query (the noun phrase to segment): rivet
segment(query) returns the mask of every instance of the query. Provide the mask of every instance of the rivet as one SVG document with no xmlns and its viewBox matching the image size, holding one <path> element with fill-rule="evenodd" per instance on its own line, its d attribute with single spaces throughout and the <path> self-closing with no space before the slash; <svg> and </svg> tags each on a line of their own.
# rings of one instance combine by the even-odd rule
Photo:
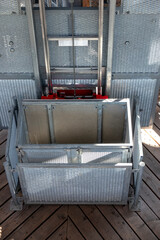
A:
<svg viewBox="0 0 160 240">
<path fill-rule="evenodd" d="M 130 43 L 131 42 L 127 41 L 126 40 L 125 45 L 129 45 Z"/>
<path fill-rule="evenodd" d="M 9 45 L 13 46 L 11 45 L 14 45 L 14 43 L 15 42 L 11 41 L 10 40 Z"/>
<path fill-rule="evenodd" d="M 15 52 L 15 50 L 16 49 L 12 48 L 11 47 L 10 52 L 14 53 L 12 52 Z"/>
</svg>

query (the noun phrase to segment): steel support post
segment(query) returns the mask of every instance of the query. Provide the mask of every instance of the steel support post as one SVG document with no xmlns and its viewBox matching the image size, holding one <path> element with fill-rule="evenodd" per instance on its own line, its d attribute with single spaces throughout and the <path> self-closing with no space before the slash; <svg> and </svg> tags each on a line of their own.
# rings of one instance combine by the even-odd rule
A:
<svg viewBox="0 0 160 240">
<path fill-rule="evenodd" d="M 45 17 L 45 7 L 44 0 L 39 0 L 39 4 L 40 18 L 41 23 L 42 37 L 43 42 L 44 56 L 46 72 L 46 74 L 48 82 L 49 89 L 49 93 L 52 94 L 52 82 L 50 68 L 50 61 L 49 48 L 47 34 L 46 15 Z"/>
<path fill-rule="evenodd" d="M 103 0 L 99 0 L 99 29 L 98 46 L 98 94 L 101 95 L 102 95 L 102 66 L 103 50 L 103 28 L 104 12 L 104 2 Z"/>
<path fill-rule="evenodd" d="M 41 95 L 42 88 L 41 83 L 39 69 L 38 57 L 37 50 L 36 40 L 35 33 L 34 25 L 33 14 L 32 4 L 32 0 L 25 0 L 26 13 L 27 13 L 28 26 L 30 38 L 31 47 L 32 57 L 33 67 L 35 82 L 36 82 L 37 96 L 40 97 Z"/>
<path fill-rule="evenodd" d="M 110 96 L 111 87 L 112 73 L 112 65 L 113 53 L 113 49 L 114 33 L 114 28 L 115 18 L 116 4 L 116 0 L 110 0 L 109 7 L 109 21 L 108 38 L 108 43 L 107 60 L 106 77 L 106 95 Z"/>
</svg>

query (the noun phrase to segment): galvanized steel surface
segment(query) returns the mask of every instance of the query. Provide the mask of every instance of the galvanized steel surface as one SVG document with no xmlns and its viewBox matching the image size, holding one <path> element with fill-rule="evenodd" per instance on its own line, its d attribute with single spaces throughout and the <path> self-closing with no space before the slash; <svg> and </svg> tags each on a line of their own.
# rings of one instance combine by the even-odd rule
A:
<svg viewBox="0 0 160 240">
<path fill-rule="evenodd" d="M 10 119 L 10 115 L 9 110 L 10 112 L 13 106 L 13 97 L 15 97 L 19 99 L 36 99 L 37 97 L 35 84 L 34 80 L 28 79 L 4 79 L 0 79 L 0 117 L 2 124 L 3 127 L 8 127 Z"/>
<path fill-rule="evenodd" d="M 33 73 L 33 70 L 32 59 L 30 41 L 29 34 L 28 30 L 27 17 L 23 15 L 13 15 L 5 16 L 7 15 L 1 16 L 0 14 L 0 33 L 1 31 L 0 38 L 0 73 Z"/>
<path fill-rule="evenodd" d="M 20 0 L 1 0 L 0 3 L 0 15 L 4 15 L 19 14 L 20 12 Z"/>
<path fill-rule="evenodd" d="M 79 203 L 84 202 L 88 203 L 97 202 L 120 202 L 127 202 L 128 194 L 126 195 L 128 191 L 131 171 L 131 165 L 127 164 L 120 168 L 112 166 L 108 167 L 89 166 L 79 167 L 64 167 L 62 168 L 58 167 L 54 168 L 53 166 L 47 167 L 45 164 L 44 167 L 40 164 L 35 167 L 31 164 L 18 164 L 18 170 L 23 194 L 25 203 L 30 202 L 34 203 L 39 202 L 45 203 L 46 202 L 56 202 L 75 203 L 75 202 Z"/>
<path fill-rule="evenodd" d="M 160 13 L 160 0 L 123 0 L 123 13 L 138 14 L 150 14 L 154 13 L 155 14 Z"/>
<path fill-rule="evenodd" d="M 155 97 L 157 100 L 158 96 L 159 95 L 155 96 L 156 86 L 158 80 L 154 79 L 114 79 L 116 80 L 112 80 L 112 84 L 111 97 L 114 98 L 123 98 L 128 97 L 132 100 L 137 98 L 139 96 L 140 113 L 141 122 L 141 126 L 147 126 L 150 124 L 150 120 L 153 106 Z"/>
</svg>

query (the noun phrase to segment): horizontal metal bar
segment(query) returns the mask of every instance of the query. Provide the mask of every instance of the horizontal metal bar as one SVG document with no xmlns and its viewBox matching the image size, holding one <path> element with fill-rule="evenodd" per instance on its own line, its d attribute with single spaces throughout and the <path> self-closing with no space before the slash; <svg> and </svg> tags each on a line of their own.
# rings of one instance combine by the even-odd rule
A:
<svg viewBox="0 0 160 240">
<path fill-rule="evenodd" d="M 98 41 L 98 36 L 82 36 L 84 37 L 80 36 L 74 36 L 74 39 L 77 40 L 81 41 L 82 40 Z M 48 41 L 52 41 L 67 40 L 72 40 L 72 37 L 68 36 L 57 36 L 59 37 L 48 36 Z"/>
<path fill-rule="evenodd" d="M 97 104 L 95 103 L 100 104 L 101 102 L 102 106 L 104 104 L 121 104 L 125 106 L 126 106 L 128 102 L 130 102 L 128 98 L 123 98 L 125 99 L 103 99 L 105 100 L 100 99 L 84 100 L 74 100 L 76 101 L 70 100 L 62 100 L 58 101 L 53 99 L 54 100 L 45 100 L 45 101 L 41 99 L 35 100 L 34 99 L 28 100 L 27 99 L 22 102 L 22 105 L 39 105 L 54 104 L 58 105 L 63 103 L 66 104 L 81 105 L 82 103 Z"/>
<path fill-rule="evenodd" d="M 107 151 L 107 148 L 117 148 L 117 152 L 119 148 L 120 149 L 128 149 L 132 147 L 132 145 L 130 144 L 118 143 L 120 144 L 31 144 L 27 144 L 23 145 L 19 144 L 18 147 L 20 149 L 45 149 L 56 149 L 54 148 L 63 149 L 69 149 L 74 148 L 79 149 L 79 148 L 83 149 L 94 148 L 105 148 L 103 149 Z"/>
<path fill-rule="evenodd" d="M 74 163 L 76 164 L 71 163 L 65 164 L 66 163 L 61 164 L 57 164 L 51 163 L 52 164 L 46 163 L 18 163 L 17 165 L 18 169 L 21 168 L 114 168 L 132 168 L 132 163 L 114 163 L 116 164 L 110 163 L 92 164 L 88 164 Z"/>
<path fill-rule="evenodd" d="M 127 201 L 113 202 L 115 201 L 105 202 L 107 201 L 102 202 L 96 201 L 98 202 L 92 201 L 84 202 L 78 201 L 74 202 L 70 201 L 63 202 L 59 201 L 55 202 L 49 201 L 51 202 L 45 201 L 47 202 L 41 201 L 43 202 L 34 201 L 36 202 L 26 201 L 25 200 L 25 204 L 39 204 L 37 205 L 44 204 L 57 204 L 55 205 L 59 204 L 57 205 L 63 204 L 63 205 L 67 204 L 68 206 L 68 204 L 75 205 L 79 204 L 82 205 L 89 205 L 91 204 L 98 205 L 96 204 L 101 205 L 126 205 L 127 203 Z"/>
</svg>

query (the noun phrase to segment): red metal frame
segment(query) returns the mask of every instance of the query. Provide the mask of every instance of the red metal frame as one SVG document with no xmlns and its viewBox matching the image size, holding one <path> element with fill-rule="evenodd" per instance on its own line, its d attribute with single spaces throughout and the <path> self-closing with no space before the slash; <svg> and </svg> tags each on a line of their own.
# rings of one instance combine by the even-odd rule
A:
<svg viewBox="0 0 160 240">
<path fill-rule="evenodd" d="M 57 90 L 57 93 L 53 94 L 49 94 L 48 96 L 42 96 L 41 99 L 70 99 L 74 98 L 74 94 L 75 92 L 76 94 L 76 98 L 79 99 L 108 99 L 108 96 L 96 95 L 97 94 L 93 93 L 93 90 L 87 89 L 89 90 L 83 89 L 78 89 L 74 92 L 74 90 L 70 90 L 66 89 L 68 90 Z"/>
</svg>

